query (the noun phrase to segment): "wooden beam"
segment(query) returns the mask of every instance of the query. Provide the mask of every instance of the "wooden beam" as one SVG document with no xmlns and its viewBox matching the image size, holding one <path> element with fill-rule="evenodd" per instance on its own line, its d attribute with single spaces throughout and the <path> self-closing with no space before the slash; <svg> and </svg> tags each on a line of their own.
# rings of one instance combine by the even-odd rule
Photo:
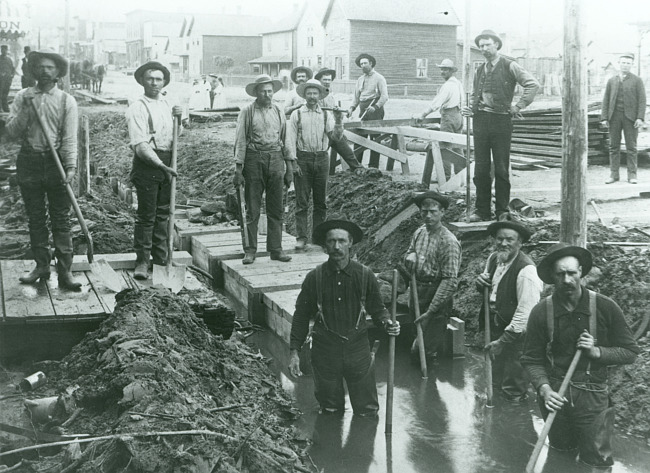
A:
<svg viewBox="0 0 650 473">
<path fill-rule="evenodd" d="M 360 145 L 366 148 L 379 153 L 402 163 L 408 162 L 408 155 L 406 155 L 368 139 L 355 134 L 346 130 L 343 132 L 347 139 L 353 143 Z"/>
<path fill-rule="evenodd" d="M 466 136 L 463 134 L 459 134 L 426 129 L 409 126 L 396 126 L 398 132 L 406 136 L 424 139 L 434 141 L 445 142 L 455 144 L 461 146 L 466 146 Z M 473 136 L 470 141 L 470 142 L 473 147 Z"/>
<path fill-rule="evenodd" d="M 404 137 L 401 133 L 395 136 L 397 136 L 397 142 L 398 150 L 401 154 L 407 155 L 407 153 L 405 141 Z M 402 174 L 410 174 L 410 170 L 408 160 L 406 162 L 402 163 L 401 164 L 402 170 Z"/>
<path fill-rule="evenodd" d="M 436 173 L 436 180 L 439 187 L 440 188 L 444 186 L 446 182 L 446 178 L 444 170 L 444 164 L 441 153 L 439 143 L 433 140 L 432 144 L 431 151 L 433 158 L 434 166 Z"/>
<path fill-rule="evenodd" d="M 391 119 L 387 120 L 376 120 L 360 121 L 348 122 L 344 124 L 344 129 L 371 127 L 400 126 L 405 125 L 410 125 L 413 123 L 413 119 Z M 439 123 L 441 118 L 428 118 L 421 121 L 420 123 L 427 124 Z"/>
</svg>

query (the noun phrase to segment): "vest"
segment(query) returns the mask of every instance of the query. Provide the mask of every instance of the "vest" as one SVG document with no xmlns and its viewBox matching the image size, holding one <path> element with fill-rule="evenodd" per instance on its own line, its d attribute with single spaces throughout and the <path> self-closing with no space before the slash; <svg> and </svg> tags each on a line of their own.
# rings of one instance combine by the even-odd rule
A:
<svg viewBox="0 0 650 473">
<path fill-rule="evenodd" d="M 525 267 L 529 265 L 535 265 L 529 256 L 520 251 L 502 278 L 497 289 L 496 302 L 496 309 L 502 322 L 506 325 L 510 323 L 518 305 L 516 283 L 519 272 Z M 490 255 L 488 263 L 488 271 L 491 277 L 495 274 L 497 263 L 496 252 Z"/>
<path fill-rule="evenodd" d="M 516 79 L 510 71 L 511 60 L 501 57 L 494 67 L 490 76 L 486 75 L 486 63 L 481 64 L 477 70 L 475 82 L 475 100 L 473 106 L 473 112 L 475 113 L 479 110 L 478 106 L 484 92 L 492 93 L 494 100 L 494 111 L 498 113 L 509 113 L 513 98 L 516 84 Z"/>
</svg>

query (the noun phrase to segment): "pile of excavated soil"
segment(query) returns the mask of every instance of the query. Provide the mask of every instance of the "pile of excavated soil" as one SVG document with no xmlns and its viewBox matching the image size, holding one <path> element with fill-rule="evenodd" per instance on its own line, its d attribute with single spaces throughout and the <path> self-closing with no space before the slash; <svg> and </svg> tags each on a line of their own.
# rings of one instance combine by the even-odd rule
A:
<svg viewBox="0 0 650 473">
<path fill-rule="evenodd" d="M 90 333 L 47 375 L 57 394 L 64 394 L 65 402 L 60 402 L 50 427 L 66 420 L 75 409 L 82 409 L 81 414 L 68 426 L 69 431 L 99 436 L 119 434 L 119 438 L 83 444 L 81 454 L 71 457 L 63 452 L 39 459 L 38 471 L 44 471 L 43 466 L 58 471 L 74 463 L 74 472 L 95 472 L 264 472 L 314 471 L 313 466 L 304 451 L 307 445 L 289 424 L 298 414 L 260 353 L 254 353 L 244 344 L 214 336 L 184 301 L 165 290 L 146 290 L 138 293 L 130 290 L 117 295 L 118 302 L 114 314 L 94 332 Z M 151 435 L 152 432 L 208 431 L 198 435 Z"/>
</svg>

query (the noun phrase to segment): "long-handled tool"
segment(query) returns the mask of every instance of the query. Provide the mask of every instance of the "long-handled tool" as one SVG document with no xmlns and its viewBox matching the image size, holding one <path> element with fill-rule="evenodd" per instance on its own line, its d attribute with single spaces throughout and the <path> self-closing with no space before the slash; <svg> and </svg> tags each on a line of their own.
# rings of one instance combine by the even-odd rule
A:
<svg viewBox="0 0 650 473">
<path fill-rule="evenodd" d="M 171 180 L 170 205 L 168 228 L 168 249 L 167 262 L 166 266 L 154 265 L 153 270 L 152 281 L 154 285 L 161 285 L 164 287 L 169 288 L 172 293 L 177 294 L 182 288 L 185 281 L 186 269 L 185 265 L 173 266 L 173 244 L 175 203 L 176 193 L 176 177 L 172 175 Z M 177 156 L 179 125 L 180 117 L 174 116 L 172 151 L 171 163 L 170 167 L 175 173 L 177 165 Z"/>
<path fill-rule="evenodd" d="M 552 411 L 547 417 L 544 425 L 540 433 L 536 444 L 526 467 L 526 473 L 533 473 L 537 461 L 555 418 L 557 414 L 557 411 Z M 582 350 L 578 349 L 575 354 L 560 387 L 558 391 L 558 395 L 563 397 L 567 389 L 582 354 Z"/>
<path fill-rule="evenodd" d="M 470 221 L 471 195 L 471 179 L 470 175 L 471 155 L 470 132 L 470 117 L 469 114 L 466 118 L 466 222 L 469 223 Z M 466 103 L 469 107 L 469 101 L 470 95 L 468 91 L 466 94 Z"/>
<path fill-rule="evenodd" d="M 393 400 L 394 380 L 395 344 L 395 336 L 389 336 L 388 370 L 386 404 L 385 434 L 390 435 L 392 431 Z M 397 293 L 399 273 L 397 269 L 393 269 L 391 307 L 391 320 L 394 325 L 396 322 Z"/>
<path fill-rule="evenodd" d="M 369 108 L 372 107 L 378 103 L 379 99 L 379 97 L 375 97 L 372 101 L 370 105 L 366 108 L 361 116 L 360 117 L 359 119 L 361 122 L 367 113 Z"/>
<path fill-rule="evenodd" d="M 492 364 L 489 351 L 485 350 L 485 363 L 486 389 L 487 397 L 486 406 L 490 408 L 493 407 L 493 396 L 492 373 Z M 486 287 L 484 289 L 484 319 L 485 327 L 484 331 L 485 337 L 484 336 L 485 346 L 486 346 L 491 342 L 490 325 L 490 316 L 489 293 L 490 288 Z"/>
<path fill-rule="evenodd" d="M 417 341 L 419 351 L 420 365 L 423 380 L 428 378 L 426 357 L 424 342 L 423 330 L 420 321 L 414 325 L 416 325 Z M 417 289 L 417 281 L 414 271 L 411 275 L 411 288 L 416 320 L 420 317 L 419 299 Z"/>
<path fill-rule="evenodd" d="M 49 135 L 47 134 L 45 125 L 37 107 L 32 99 L 31 105 L 51 153 L 51 156 L 64 183 L 67 193 L 87 242 L 87 256 L 91 271 L 108 288 L 113 291 L 118 292 L 123 289 L 122 280 L 105 259 L 94 261 L 94 247 L 92 238 L 70 183 L 66 179 L 66 175 L 62 165 L 60 157 Z"/>
<path fill-rule="evenodd" d="M 242 223 L 242 227 L 244 246 L 245 251 L 250 246 L 249 239 L 247 224 L 247 217 L 245 205 L 245 201 L 244 188 L 242 184 L 238 188 L 238 192 L 239 196 L 241 217 Z"/>
</svg>

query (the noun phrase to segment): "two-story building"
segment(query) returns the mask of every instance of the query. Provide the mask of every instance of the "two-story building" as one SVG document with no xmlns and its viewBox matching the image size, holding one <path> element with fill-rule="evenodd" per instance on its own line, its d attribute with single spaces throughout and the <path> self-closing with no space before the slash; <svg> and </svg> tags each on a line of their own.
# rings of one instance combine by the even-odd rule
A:
<svg viewBox="0 0 650 473">
<path fill-rule="evenodd" d="M 129 67 L 136 67 L 150 60 L 161 60 L 167 53 L 171 38 L 177 36 L 184 19 L 184 14 L 149 11 L 145 10 L 134 10 L 126 14 L 126 62 Z"/>
</svg>

